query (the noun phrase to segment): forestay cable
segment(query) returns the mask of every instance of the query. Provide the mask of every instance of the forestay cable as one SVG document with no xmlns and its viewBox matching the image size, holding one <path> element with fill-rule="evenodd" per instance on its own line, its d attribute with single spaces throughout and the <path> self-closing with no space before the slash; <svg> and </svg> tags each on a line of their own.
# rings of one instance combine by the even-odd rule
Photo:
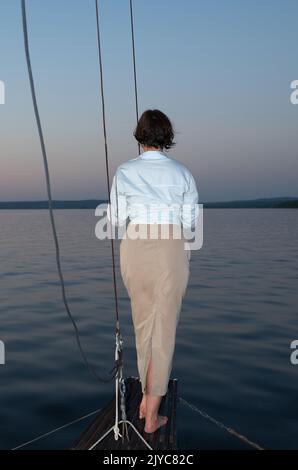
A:
<svg viewBox="0 0 298 470">
<path fill-rule="evenodd" d="M 136 119 L 138 124 L 139 117 L 138 100 L 137 79 L 136 65 L 135 48 L 134 30 L 133 9 L 132 0 L 130 0 L 130 19 L 131 29 L 132 49 L 133 68 L 134 72 L 134 83 L 135 101 Z M 140 144 L 138 141 L 138 149 L 140 155 L 140 149 Z"/>
<path fill-rule="evenodd" d="M 105 157 L 106 178 L 107 182 L 108 198 L 109 206 L 109 210 L 111 210 L 110 187 L 109 164 L 108 152 L 107 137 L 106 128 L 105 105 L 104 91 L 103 70 L 101 48 L 101 42 L 99 20 L 99 11 L 98 0 L 95 0 L 96 17 L 97 35 L 98 57 L 99 63 L 100 85 L 101 96 L 102 112 L 102 119 L 104 139 Z M 110 238 L 111 242 L 112 265 L 113 273 L 114 297 L 115 301 L 116 323 L 116 332 L 120 332 L 119 317 L 118 299 L 117 290 L 116 273 L 115 262 L 115 257 L 114 242 L 112 233 Z M 110 213 L 110 221 L 112 220 Z"/>
<path fill-rule="evenodd" d="M 242 434 L 241 434 L 232 428 L 219 421 L 213 417 L 212 417 L 204 411 L 200 410 L 200 409 L 183 398 L 182 397 L 178 397 L 178 401 L 185 406 L 189 408 L 214 424 L 221 429 L 226 431 L 240 440 L 244 442 L 250 446 L 258 450 L 263 450 L 265 449 L 258 444 L 252 441 Z"/>
<path fill-rule="evenodd" d="M 54 434 L 73 425 L 90 417 L 98 413 L 101 411 L 101 407 L 85 415 L 71 421 L 54 429 L 36 437 L 17 446 L 11 449 L 12 450 L 18 450 L 38 441 L 45 438 L 49 437 L 49 436 Z"/>
</svg>

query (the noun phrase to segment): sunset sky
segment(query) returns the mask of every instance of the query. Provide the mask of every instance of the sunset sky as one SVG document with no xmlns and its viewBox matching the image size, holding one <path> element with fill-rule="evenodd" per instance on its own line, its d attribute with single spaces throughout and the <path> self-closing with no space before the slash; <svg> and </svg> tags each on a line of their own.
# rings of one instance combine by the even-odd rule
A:
<svg viewBox="0 0 298 470">
<path fill-rule="evenodd" d="M 189 167 L 196 178 L 201 202 L 281 196 L 297 196 L 298 152 L 298 106 L 290 103 L 290 83 L 298 77 L 297 47 L 298 41 L 298 2 L 293 0 L 133 0 L 140 113 L 149 108 L 158 108 L 167 114 L 175 125 L 177 146 L 168 154 Z M 32 63 L 46 144 L 54 199 L 107 198 L 105 175 L 94 0 L 26 0 Z M 5 81 L 6 103 L 0 106 L 0 201 L 17 200 L 38 200 L 46 198 L 45 180 L 25 61 L 19 0 L 0 0 L 0 80 Z M 137 156 L 138 150 L 133 131 L 136 123 L 131 45 L 129 0 L 101 0 L 100 5 L 108 139 L 111 177 L 120 163 Z"/>
</svg>

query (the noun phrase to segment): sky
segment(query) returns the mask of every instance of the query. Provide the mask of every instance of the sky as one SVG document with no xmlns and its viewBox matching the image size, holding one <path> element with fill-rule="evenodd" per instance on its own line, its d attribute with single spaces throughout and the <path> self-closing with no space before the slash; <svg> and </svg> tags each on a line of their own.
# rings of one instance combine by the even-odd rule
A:
<svg viewBox="0 0 298 470">
<path fill-rule="evenodd" d="M 290 0 L 133 0 L 139 104 L 140 115 L 146 109 L 158 108 L 170 117 L 176 133 L 176 145 L 167 155 L 186 164 L 196 178 L 200 201 L 222 201 L 263 197 L 298 196 L 297 176 L 298 172 L 298 107 L 290 102 L 291 82 L 298 79 L 297 51 L 298 37 L 298 1 Z M 27 0 L 27 14 L 32 64 L 48 156 L 53 199 L 107 199 L 99 78 L 94 0 Z M 24 53 L 20 0 L 0 0 L 0 79 L 5 85 L 5 104 L 0 106 L 0 201 L 46 199 L 45 175 L 32 105 Z M 136 124 L 130 20 L 129 0 L 100 0 L 100 16 L 110 171 L 112 176 L 121 163 L 138 155 L 138 148 L 133 133 Z"/>
</svg>

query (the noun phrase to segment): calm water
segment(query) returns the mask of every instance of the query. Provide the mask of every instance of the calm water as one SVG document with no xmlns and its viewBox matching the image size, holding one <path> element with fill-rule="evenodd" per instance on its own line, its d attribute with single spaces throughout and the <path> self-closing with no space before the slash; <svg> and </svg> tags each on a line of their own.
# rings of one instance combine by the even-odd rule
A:
<svg viewBox="0 0 298 470">
<path fill-rule="evenodd" d="M 231 426 L 266 448 L 279 449 L 298 449 L 297 419 L 298 415 L 298 367 L 290 364 L 290 342 L 298 337 L 297 311 L 298 307 L 297 269 L 298 265 L 298 210 L 231 209 L 210 209 L 204 211 L 204 244 L 202 249 L 192 254 L 190 281 L 181 314 L 172 376 L 179 377 L 179 395 L 216 418 Z M 104 405 L 113 392 L 114 383 L 98 385 L 84 368 L 75 342 L 72 328 L 63 307 L 56 269 L 54 247 L 47 211 L 2 211 L 0 215 L 1 317 L 0 338 L 6 345 L 6 366 L 0 366 L 0 448 L 8 449 Z M 95 238 L 94 227 L 97 220 L 91 210 L 58 210 L 55 214 L 61 244 L 62 262 L 69 302 L 80 329 L 84 345 L 90 359 L 97 367 L 98 373 L 105 373 L 112 368 L 114 351 L 114 314 L 110 245 Z M 178 448 L 217 449 L 240 449 L 246 447 L 236 439 L 180 404 L 178 410 Z M 119 275 L 120 316 L 125 344 L 125 375 L 137 375 L 133 330 L 126 292 Z M 31 446 L 35 449 L 53 449 L 68 448 L 88 423 L 88 419 Z"/>
</svg>

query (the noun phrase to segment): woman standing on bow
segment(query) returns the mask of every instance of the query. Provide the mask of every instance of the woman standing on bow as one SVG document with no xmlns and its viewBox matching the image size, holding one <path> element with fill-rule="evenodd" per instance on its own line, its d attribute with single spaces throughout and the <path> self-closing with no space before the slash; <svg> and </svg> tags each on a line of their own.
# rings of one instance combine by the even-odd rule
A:
<svg viewBox="0 0 298 470">
<path fill-rule="evenodd" d="M 111 192 L 111 204 L 116 224 L 121 227 L 129 218 L 129 224 L 120 245 L 120 264 L 122 278 L 130 298 L 137 352 L 138 368 L 143 395 L 139 410 L 140 419 L 145 418 L 145 432 L 151 433 L 167 422 L 167 417 L 157 414 L 161 399 L 167 392 L 175 346 L 176 330 L 178 324 L 183 298 L 185 294 L 189 277 L 190 251 L 185 249 L 185 239 L 180 228 L 193 228 L 197 222 L 195 206 L 198 202 L 198 194 L 195 180 L 187 167 L 165 154 L 174 144 L 174 131 L 169 118 L 159 110 L 147 110 L 142 115 L 133 134 L 144 151 L 138 156 L 120 165 L 114 177 Z"/>
</svg>

